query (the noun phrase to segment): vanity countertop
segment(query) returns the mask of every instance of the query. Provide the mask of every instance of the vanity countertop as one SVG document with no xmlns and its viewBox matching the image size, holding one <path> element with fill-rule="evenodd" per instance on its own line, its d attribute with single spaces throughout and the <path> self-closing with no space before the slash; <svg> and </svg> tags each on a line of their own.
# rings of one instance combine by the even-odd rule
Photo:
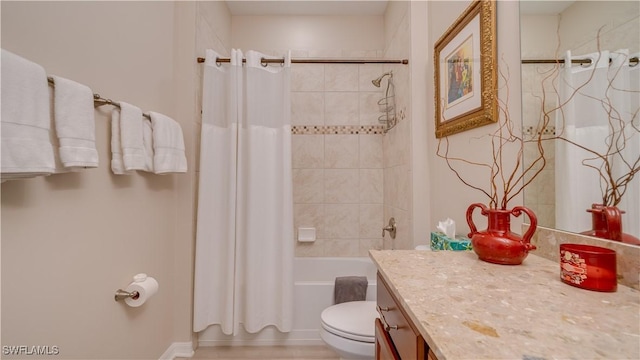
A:
<svg viewBox="0 0 640 360">
<path fill-rule="evenodd" d="M 617 292 L 607 293 L 586 290 L 570 286 L 560 281 L 558 263 L 530 254 L 521 265 L 514 266 L 493 264 L 482 261 L 471 251 L 371 250 L 370 255 L 382 276 L 420 333 L 439 360 L 470 359 L 640 359 L 640 291 L 619 285 Z"/>
</svg>

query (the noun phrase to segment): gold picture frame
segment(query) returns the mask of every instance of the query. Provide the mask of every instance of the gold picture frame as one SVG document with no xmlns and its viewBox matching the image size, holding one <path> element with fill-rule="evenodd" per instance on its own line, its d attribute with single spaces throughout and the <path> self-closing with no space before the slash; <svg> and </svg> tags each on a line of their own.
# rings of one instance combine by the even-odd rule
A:
<svg viewBox="0 0 640 360">
<path fill-rule="evenodd" d="M 434 46 L 435 114 L 435 138 L 440 138 L 498 121 L 497 86 L 497 77 L 496 1 L 487 0 L 475 0 L 471 4 L 446 31 Z"/>
</svg>

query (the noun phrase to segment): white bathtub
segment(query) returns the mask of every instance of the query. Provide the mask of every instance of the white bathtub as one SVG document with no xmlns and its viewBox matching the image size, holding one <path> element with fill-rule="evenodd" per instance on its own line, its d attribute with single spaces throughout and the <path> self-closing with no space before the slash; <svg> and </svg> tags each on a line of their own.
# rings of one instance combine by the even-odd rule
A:
<svg viewBox="0 0 640 360">
<path fill-rule="evenodd" d="M 256 334 L 242 333 L 235 337 L 226 335 L 222 333 L 219 326 L 211 326 L 199 334 L 199 346 L 249 345 L 323 345 L 319 335 L 320 323 L 320 314 L 325 308 L 333 304 L 333 290 L 335 278 L 341 276 L 366 276 L 368 280 L 367 300 L 376 300 L 376 267 L 369 258 L 365 257 L 344 258 L 340 257 L 310 258 L 300 257 L 294 259 L 294 309 L 293 330 L 289 333 L 281 333 L 273 327 L 269 327 Z"/>
</svg>

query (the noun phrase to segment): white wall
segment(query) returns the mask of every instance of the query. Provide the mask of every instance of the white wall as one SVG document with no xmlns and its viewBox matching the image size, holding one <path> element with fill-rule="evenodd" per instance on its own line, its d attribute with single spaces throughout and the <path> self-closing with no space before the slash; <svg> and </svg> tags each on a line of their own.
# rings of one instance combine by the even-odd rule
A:
<svg viewBox="0 0 640 360">
<path fill-rule="evenodd" d="M 348 49 L 367 51 L 374 51 L 382 49 L 384 29 L 381 22 L 381 16 L 321 16 L 233 16 L 231 30 L 233 47 L 245 50 L 256 50 L 266 52 L 277 50 L 293 49 L 307 52 L 305 56 L 314 57 L 327 57 L 339 50 Z"/>
<path fill-rule="evenodd" d="M 96 136 L 100 162 L 99 168 L 73 173 L 2 183 L 2 345 L 58 345 L 61 358 L 158 359 L 172 342 L 190 341 L 192 242 L 191 226 L 193 165 L 192 127 L 195 99 L 192 85 L 195 67 L 182 65 L 193 61 L 193 13 L 188 4 L 176 6 L 173 2 L 2 2 L 2 47 L 42 65 L 48 73 L 63 76 L 87 85 L 105 97 L 132 103 L 146 111 L 153 110 L 172 116 L 183 125 L 190 169 L 188 174 L 160 176 L 140 173 L 129 176 L 114 176 L 110 169 L 110 107 L 96 109 Z M 132 308 L 113 300 L 114 291 L 130 283 L 132 275 L 143 271 L 159 280 L 159 292 L 142 307 Z"/>
<path fill-rule="evenodd" d="M 640 50 L 640 3 L 636 1 L 578 1 L 562 12 L 559 29 L 561 49 L 561 53 L 570 48 L 574 54 L 580 54 L 597 51 L 598 31 L 600 38 L 600 46 L 614 50 L 621 48 L 629 48 L 631 54 Z"/>
<path fill-rule="evenodd" d="M 428 100 L 428 90 L 432 85 L 432 75 L 427 71 L 431 62 L 429 42 L 428 9 L 427 2 L 421 1 L 413 1 L 410 6 L 411 42 L 410 48 L 411 52 L 411 108 L 412 129 L 411 140 L 412 148 L 411 152 L 412 170 L 412 200 L 413 242 L 412 246 L 429 243 L 430 233 L 436 227 L 431 224 L 431 216 L 429 176 L 429 143 L 432 135 L 428 132 L 429 126 L 428 108 L 432 105 Z"/>
</svg>

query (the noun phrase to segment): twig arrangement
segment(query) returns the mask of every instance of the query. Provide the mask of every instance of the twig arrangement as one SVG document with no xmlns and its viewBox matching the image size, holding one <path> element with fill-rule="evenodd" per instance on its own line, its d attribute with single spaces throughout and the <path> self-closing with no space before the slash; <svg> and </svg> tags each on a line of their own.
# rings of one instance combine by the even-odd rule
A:
<svg viewBox="0 0 640 360">
<path fill-rule="evenodd" d="M 485 194 L 489 199 L 489 208 L 507 209 L 508 202 L 521 193 L 541 172 L 546 164 L 543 142 L 553 140 L 564 141 L 589 153 L 593 156 L 582 160 L 582 165 L 596 170 L 600 179 L 602 196 L 602 205 L 615 206 L 619 204 L 630 183 L 640 171 L 640 152 L 625 155 L 624 151 L 631 137 L 639 136 L 640 130 L 639 119 L 640 109 L 632 110 L 630 121 L 623 119 L 621 110 L 616 109 L 609 95 L 597 100 L 606 111 L 608 117 L 609 135 L 603 140 L 606 147 L 604 153 L 569 139 L 564 132 L 564 109 L 585 86 L 592 80 L 596 70 L 595 66 L 585 82 L 575 87 L 565 100 L 550 109 L 545 109 L 546 101 L 549 95 L 558 96 L 557 83 L 560 77 L 561 65 L 559 61 L 543 80 L 541 105 L 542 110 L 535 135 L 525 140 L 520 133 L 514 131 L 514 124 L 508 107 L 509 99 L 501 99 L 496 96 L 499 109 L 498 128 L 489 135 L 492 158 L 492 163 L 481 163 L 450 155 L 449 137 L 439 138 L 437 156 L 444 159 L 449 167 L 464 184 Z M 461 174 L 460 166 L 470 166 L 488 170 L 488 185 L 476 185 Z M 537 150 L 534 161 L 523 166 L 524 146 L 530 143 L 534 144 Z M 509 80 L 508 66 L 506 75 L 499 69 L 499 77 L 506 94 L 509 94 L 508 78 Z M 613 86 L 618 73 L 609 79 L 607 90 L 623 91 L 639 93 L 628 89 L 618 89 Z M 514 162 L 509 169 L 505 161 L 504 155 L 515 151 Z M 546 130 L 555 124 L 558 119 L 555 135 L 547 136 L 550 132 Z M 547 94 L 545 83 L 549 84 L 554 94 Z M 597 39 L 598 52 L 600 51 L 599 32 Z M 486 177 L 481 177 L 480 181 L 486 181 Z"/>
<path fill-rule="evenodd" d="M 508 66 L 505 66 L 506 75 L 502 69 L 498 69 L 499 79 L 501 84 L 496 91 L 496 95 L 500 89 L 504 89 L 507 95 L 503 100 L 497 96 L 499 118 L 495 132 L 480 137 L 486 137 L 491 150 L 491 162 L 487 163 L 476 162 L 459 157 L 451 156 L 448 136 L 439 139 L 436 155 L 444 159 L 449 167 L 464 184 L 485 194 L 489 199 L 489 208 L 506 210 L 510 201 L 521 193 L 542 171 L 546 163 L 542 141 L 544 130 L 549 124 L 541 123 L 536 137 L 532 139 L 523 139 L 519 131 L 514 131 L 514 123 L 508 107 L 509 99 L 509 88 L 508 81 L 510 76 Z M 489 182 L 482 185 L 476 185 L 462 175 L 459 166 L 470 166 L 486 170 Z M 536 142 L 537 153 L 535 159 L 522 169 L 525 144 L 529 142 Z M 487 177 L 473 176 L 474 180 L 486 181 Z M 507 158 L 511 159 L 511 164 L 507 164 Z"/>
</svg>

